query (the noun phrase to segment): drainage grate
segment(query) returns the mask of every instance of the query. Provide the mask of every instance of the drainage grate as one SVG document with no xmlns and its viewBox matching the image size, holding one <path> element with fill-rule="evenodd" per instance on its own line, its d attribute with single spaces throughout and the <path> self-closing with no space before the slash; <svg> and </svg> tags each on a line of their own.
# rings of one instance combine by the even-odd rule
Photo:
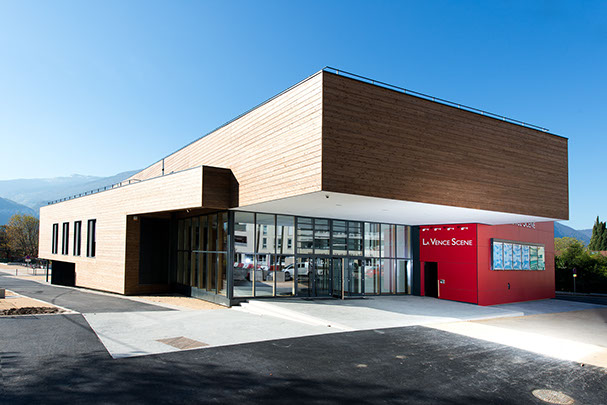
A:
<svg viewBox="0 0 607 405">
<path fill-rule="evenodd" d="M 537 398 L 545 402 L 552 404 L 569 405 L 575 403 L 574 399 L 563 393 L 558 391 L 541 389 L 532 390 L 532 394 Z"/>
<path fill-rule="evenodd" d="M 208 344 L 181 336 L 179 337 L 160 339 L 157 340 L 158 342 L 166 344 L 181 350 L 188 349 L 192 349 L 209 346 Z"/>
</svg>

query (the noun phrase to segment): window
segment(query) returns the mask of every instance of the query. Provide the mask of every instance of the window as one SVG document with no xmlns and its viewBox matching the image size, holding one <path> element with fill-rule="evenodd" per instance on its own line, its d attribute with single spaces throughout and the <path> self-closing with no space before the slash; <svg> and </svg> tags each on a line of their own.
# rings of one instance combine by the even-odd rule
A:
<svg viewBox="0 0 607 405">
<path fill-rule="evenodd" d="M 57 254 L 58 252 L 58 224 L 53 224 L 52 229 L 52 254 Z"/>
<path fill-rule="evenodd" d="M 96 251 L 96 219 L 88 220 L 87 233 L 87 257 L 95 257 Z"/>
<path fill-rule="evenodd" d="M 81 230 L 82 222 L 80 221 L 75 221 L 74 224 L 74 230 L 73 251 L 73 255 L 76 256 L 80 256 L 81 254 Z"/>
<path fill-rule="evenodd" d="M 70 223 L 66 222 L 62 224 L 62 247 L 61 252 L 62 250 L 62 255 L 67 255 L 69 251 L 69 224 Z"/>
</svg>

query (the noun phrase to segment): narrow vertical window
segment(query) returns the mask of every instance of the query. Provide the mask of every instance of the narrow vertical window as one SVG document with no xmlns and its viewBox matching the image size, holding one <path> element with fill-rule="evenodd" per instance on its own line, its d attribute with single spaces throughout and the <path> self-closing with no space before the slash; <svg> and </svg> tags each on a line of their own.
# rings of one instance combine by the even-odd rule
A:
<svg viewBox="0 0 607 405">
<path fill-rule="evenodd" d="M 88 220 L 87 235 L 87 257 L 95 257 L 96 249 L 96 219 Z"/>
<path fill-rule="evenodd" d="M 58 252 L 58 224 L 53 224 L 52 229 L 52 254 L 57 254 Z"/>
<path fill-rule="evenodd" d="M 62 250 L 61 248 L 62 255 L 67 255 L 69 251 L 69 224 L 70 223 L 66 222 L 62 224 Z"/>
<path fill-rule="evenodd" d="M 81 230 L 82 222 L 80 221 L 75 221 L 74 224 L 74 230 L 73 251 L 73 255 L 76 256 L 80 256 L 81 254 Z"/>
</svg>

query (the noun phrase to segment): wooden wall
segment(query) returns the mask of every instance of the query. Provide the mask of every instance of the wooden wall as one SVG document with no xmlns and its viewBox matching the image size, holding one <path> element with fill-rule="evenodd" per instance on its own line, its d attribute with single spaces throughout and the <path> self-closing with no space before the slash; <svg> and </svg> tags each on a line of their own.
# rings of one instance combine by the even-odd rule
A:
<svg viewBox="0 0 607 405">
<path fill-rule="evenodd" d="M 130 280 L 131 290 L 138 277 L 138 242 L 138 225 L 133 223 L 132 217 L 127 221 L 127 215 L 193 208 L 202 206 L 202 168 L 196 168 L 186 171 L 102 192 L 55 204 L 42 207 L 40 213 L 40 232 L 39 257 L 47 259 L 76 263 L 76 285 L 91 288 L 120 293 L 125 293 L 126 278 Z M 59 242 L 62 237 L 62 222 L 69 222 L 69 255 L 51 253 L 52 227 L 54 223 L 59 223 Z M 87 224 L 88 219 L 96 219 L 96 258 L 86 258 Z M 74 221 L 82 220 L 81 256 L 73 256 L 73 243 Z M 127 222 L 128 222 L 129 257 L 126 256 L 127 239 Z"/>
<path fill-rule="evenodd" d="M 568 185 L 567 140 L 561 137 L 512 124 L 333 74 L 323 72 L 323 117 L 322 190 L 369 196 L 563 219 L 568 219 Z"/>
<path fill-rule="evenodd" d="M 321 183 L 321 150 L 322 74 L 319 72 L 270 101 L 165 158 L 164 162 L 165 174 L 195 166 L 204 165 L 231 169 L 238 184 L 238 202 L 240 206 L 277 199 L 320 190 Z M 145 179 L 162 175 L 162 162 L 157 162 L 130 178 L 135 179 Z"/>
</svg>

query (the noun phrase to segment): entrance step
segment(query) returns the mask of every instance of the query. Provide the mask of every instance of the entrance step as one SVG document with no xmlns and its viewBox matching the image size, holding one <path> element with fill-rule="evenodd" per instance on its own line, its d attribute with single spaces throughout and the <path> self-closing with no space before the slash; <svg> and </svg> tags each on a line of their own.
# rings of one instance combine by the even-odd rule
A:
<svg viewBox="0 0 607 405">
<path fill-rule="evenodd" d="M 249 313 L 262 316 L 269 316 L 314 326 L 321 326 L 333 328 L 340 331 L 353 331 L 355 329 L 348 326 L 329 321 L 324 319 L 304 314 L 303 313 L 278 306 L 266 301 L 258 300 L 250 300 L 250 301 L 240 303 L 240 310 Z"/>
</svg>

